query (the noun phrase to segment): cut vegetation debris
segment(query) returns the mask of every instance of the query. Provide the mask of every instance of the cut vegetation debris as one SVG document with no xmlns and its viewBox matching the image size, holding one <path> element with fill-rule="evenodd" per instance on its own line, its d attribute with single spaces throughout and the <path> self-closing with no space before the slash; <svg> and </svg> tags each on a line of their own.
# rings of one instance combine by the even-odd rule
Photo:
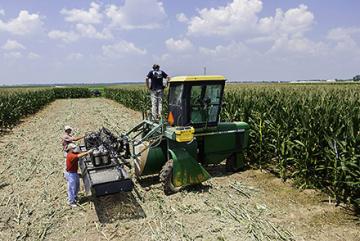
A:
<svg viewBox="0 0 360 241">
<path fill-rule="evenodd" d="M 141 117 L 140 113 L 126 108 L 110 100 L 100 98 L 57 100 L 36 114 L 25 119 L 9 133 L 0 138 L 0 183 L 5 185 L 0 186 L 0 240 L 80 240 L 146 240 L 305 240 L 357 240 L 360 235 L 359 227 L 354 218 L 342 209 L 323 201 L 329 198 L 316 191 L 300 191 L 270 174 L 266 174 L 260 171 L 252 170 L 227 175 L 224 164 L 214 168 L 215 177 L 201 185 L 189 188 L 170 196 L 165 196 L 157 177 L 141 180 L 139 194 L 132 192 L 126 196 L 118 195 L 95 199 L 86 196 L 81 192 L 81 208 L 69 209 L 66 200 L 66 183 L 63 177 L 63 159 L 60 142 L 64 123 L 76 127 L 76 135 L 104 126 L 116 132 L 122 132 L 135 125 Z"/>
</svg>

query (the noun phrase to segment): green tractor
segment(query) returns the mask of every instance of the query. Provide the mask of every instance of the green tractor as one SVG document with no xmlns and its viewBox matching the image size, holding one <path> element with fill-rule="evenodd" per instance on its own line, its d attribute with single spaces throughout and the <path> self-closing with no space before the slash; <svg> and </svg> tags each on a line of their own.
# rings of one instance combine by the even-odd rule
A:
<svg viewBox="0 0 360 241">
<path fill-rule="evenodd" d="M 110 159 L 119 164 L 120 170 L 123 162 L 130 164 L 132 173 L 139 178 L 150 175 L 159 175 L 166 194 L 170 194 L 178 191 L 182 188 L 190 185 L 199 184 L 211 178 L 205 167 L 212 164 L 219 164 L 225 160 L 227 171 L 236 171 L 244 167 L 243 152 L 247 146 L 249 133 L 249 124 L 242 122 L 220 122 L 220 112 L 223 106 L 223 98 L 226 79 L 222 76 L 180 76 L 172 78 L 169 82 L 168 109 L 168 120 L 153 121 L 149 119 L 145 119 L 131 130 L 119 136 L 113 136 L 106 139 L 112 139 L 112 144 L 106 145 L 109 153 L 113 153 Z M 119 191 L 128 191 L 133 188 L 129 183 L 130 178 L 126 176 L 127 180 L 122 181 L 118 177 L 116 187 L 111 187 L 108 182 L 104 187 L 109 189 L 98 192 L 107 194 Z M 88 160 L 91 169 L 92 163 Z M 104 165 L 101 170 L 104 171 Z"/>
<path fill-rule="evenodd" d="M 243 150 L 247 147 L 249 128 L 248 124 L 241 122 L 220 122 L 220 112 L 223 105 L 223 96 L 226 79 L 222 76 L 181 76 L 172 78 L 169 83 L 168 112 L 168 122 L 153 123 L 145 120 L 126 135 L 140 131 L 142 135 L 142 140 L 134 145 L 133 153 L 136 175 L 141 176 L 159 174 L 164 187 L 164 191 L 168 194 L 177 191 L 183 187 L 204 182 L 211 177 L 204 167 L 210 164 L 218 164 L 226 159 L 226 167 L 228 171 L 235 171 L 240 169 L 244 166 L 243 157 Z M 154 138 L 154 141 L 146 141 Z"/>
</svg>

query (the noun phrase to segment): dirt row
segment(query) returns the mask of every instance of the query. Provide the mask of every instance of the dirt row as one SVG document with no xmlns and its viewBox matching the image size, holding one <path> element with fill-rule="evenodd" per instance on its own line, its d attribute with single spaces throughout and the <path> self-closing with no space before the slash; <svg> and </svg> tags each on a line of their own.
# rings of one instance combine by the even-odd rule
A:
<svg viewBox="0 0 360 241">
<path fill-rule="evenodd" d="M 141 114 L 128 109 L 112 101 L 100 98 L 95 99 L 57 100 L 35 115 L 24 120 L 10 132 L 2 135 L 0 141 L 0 240 L 359 240 L 360 235 L 359 220 L 344 208 L 334 206 L 324 194 L 310 190 L 300 191 L 292 187 L 290 183 L 284 183 L 270 174 L 254 170 L 233 174 L 225 173 L 223 165 L 212 167 L 208 171 L 215 177 L 201 185 L 190 188 L 171 196 L 164 195 L 157 177 L 148 177 L 135 184 L 138 192 L 124 193 L 95 199 L 80 192 L 81 206 L 74 209 L 68 207 L 66 199 L 66 183 L 62 174 L 64 162 L 62 155 L 60 140 L 64 125 L 71 125 L 79 135 L 104 126 L 113 131 L 122 132 L 135 125 L 141 118 Z"/>
</svg>

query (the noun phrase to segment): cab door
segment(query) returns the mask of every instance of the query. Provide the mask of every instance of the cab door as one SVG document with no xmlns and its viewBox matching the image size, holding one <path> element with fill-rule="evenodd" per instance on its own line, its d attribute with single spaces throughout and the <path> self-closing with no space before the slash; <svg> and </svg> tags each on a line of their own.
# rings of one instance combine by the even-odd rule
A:
<svg viewBox="0 0 360 241">
<path fill-rule="evenodd" d="M 204 83 L 202 84 L 192 84 L 190 92 L 190 120 L 191 124 L 197 127 L 208 126 L 213 126 L 218 124 L 221 107 L 224 85 L 223 83 Z"/>
</svg>

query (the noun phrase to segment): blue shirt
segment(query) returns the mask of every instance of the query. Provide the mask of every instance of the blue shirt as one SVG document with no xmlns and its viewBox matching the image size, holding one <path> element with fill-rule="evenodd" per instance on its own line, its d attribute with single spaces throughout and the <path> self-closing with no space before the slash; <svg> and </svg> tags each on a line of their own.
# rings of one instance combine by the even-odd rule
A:
<svg viewBox="0 0 360 241">
<path fill-rule="evenodd" d="M 164 89 L 163 80 L 164 79 L 168 77 L 168 76 L 164 71 L 160 70 L 153 70 L 148 73 L 147 77 L 151 80 L 150 87 L 151 90 L 155 90 Z"/>
</svg>

